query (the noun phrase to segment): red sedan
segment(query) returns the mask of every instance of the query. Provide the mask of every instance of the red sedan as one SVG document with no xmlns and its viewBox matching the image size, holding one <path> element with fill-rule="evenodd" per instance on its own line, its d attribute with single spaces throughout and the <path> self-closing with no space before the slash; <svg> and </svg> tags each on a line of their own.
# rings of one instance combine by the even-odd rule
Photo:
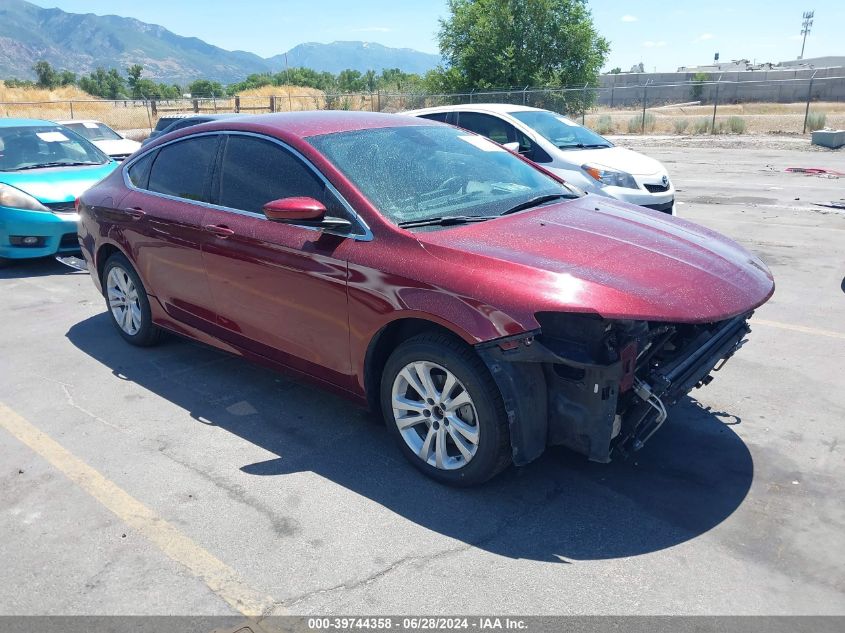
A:
<svg viewBox="0 0 845 633">
<path fill-rule="evenodd" d="M 402 452 L 423 472 L 443 482 L 468 485 L 485 481 L 512 463 L 522 465 L 538 457 L 548 445 L 561 443 L 601 463 L 639 448 L 666 420 L 668 408 L 693 388 L 710 382 L 712 370 L 742 346 L 752 311 L 771 296 L 775 285 L 765 264 L 729 239 L 690 222 L 575 190 L 544 170 L 482 137 L 443 124 L 399 115 L 338 112 L 309 112 L 246 117 L 200 125 L 158 138 L 81 197 L 79 234 L 89 269 L 120 335 L 134 345 L 152 345 L 165 329 L 317 382 L 383 415 Z"/>
</svg>

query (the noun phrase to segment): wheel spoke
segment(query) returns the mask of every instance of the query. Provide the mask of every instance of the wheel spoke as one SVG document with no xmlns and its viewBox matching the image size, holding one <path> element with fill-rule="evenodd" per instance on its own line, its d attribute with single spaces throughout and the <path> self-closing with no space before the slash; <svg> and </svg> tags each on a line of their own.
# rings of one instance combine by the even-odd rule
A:
<svg viewBox="0 0 845 633">
<path fill-rule="evenodd" d="M 418 413 L 411 413 L 408 415 L 396 418 L 396 424 L 400 431 L 404 430 L 422 423 L 426 421 L 427 419 Z"/>
<path fill-rule="evenodd" d="M 421 399 L 424 399 L 426 396 L 424 387 L 420 381 L 416 371 L 411 371 L 410 366 L 407 366 L 399 373 L 408 383 L 413 390 L 418 394 Z"/>
<path fill-rule="evenodd" d="M 454 414 L 449 414 L 447 418 L 450 424 L 450 430 L 453 429 L 471 443 L 477 445 L 479 438 L 479 434 L 478 427 L 469 425 Z"/>
<path fill-rule="evenodd" d="M 130 306 L 129 310 L 131 314 L 131 319 L 132 333 L 136 332 L 140 329 L 141 319 L 141 313 L 140 308 L 136 303 Z"/>
<path fill-rule="evenodd" d="M 435 461 L 436 468 L 443 469 L 445 461 L 448 456 L 446 452 L 446 428 L 441 424 L 436 432 Z"/>
<path fill-rule="evenodd" d="M 425 398 L 435 398 L 438 393 L 433 383 L 431 376 L 431 364 L 423 362 L 414 363 L 414 369 L 419 377 L 425 392 L 420 394 Z"/>
<path fill-rule="evenodd" d="M 398 410 L 409 411 L 420 413 L 426 408 L 426 404 L 424 402 L 412 400 L 406 397 L 398 395 L 394 395 L 393 400 L 393 408 Z"/>
<path fill-rule="evenodd" d="M 418 454 L 423 461 L 427 462 L 432 449 L 432 444 L 434 440 L 436 432 L 433 426 L 428 428 L 428 432 L 421 448 Z"/>
<path fill-rule="evenodd" d="M 447 371 L 445 380 L 443 388 L 438 397 L 437 400 L 441 402 L 444 400 L 448 399 L 455 386 L 457 379 L 453 373 Z"/>
<path fill-rule="evenodd" d="M 131 325 L 131 315 L 130 310 L 128 306 L 124 306 L 122 310 L 122 328 L 129 334 L 129 329 Z"/>
<path fill-rule="evenodd" d="M 464 389 L 457 395 L 453 398 L 445 400 L 443 403 L 444 408 L 448 411 L 452 412 L 465 405 L 471 403 L 471 399 L 468 392 Z"/>
<path fill-rule="evenodd" d="M 453 441 L 467 462 L 471 459 L 473 455 L 472 448 L 467 444 L 465 439 L 460 433 L 456 431 L 454 427 L 451 424 L 447 429 Z"/>
</svg>

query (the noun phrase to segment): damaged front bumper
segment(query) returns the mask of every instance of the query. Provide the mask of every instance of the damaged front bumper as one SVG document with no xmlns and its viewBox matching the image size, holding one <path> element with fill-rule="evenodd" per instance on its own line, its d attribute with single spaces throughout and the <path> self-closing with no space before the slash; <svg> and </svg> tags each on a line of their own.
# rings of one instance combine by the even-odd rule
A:
<svg viewBox="0 0 845 633">
<path fill-rule="evenodd" d="M 540 330 L 481 344 L 475 348 L 488 367 L 502 394 L 509 421 L 514 464 L 523 465 L 539 457 L 548 445 L 564 445 L 598 462 L 609 462 L 612 456 L 640 449 L 668 417 L 667 409 L 694 388 L 708 384 L 712 379 L 711 372 L 716 371 L 742 346 L 749 329 L 750 312 L 721 322 L 709 324 L 609 321 L 585 315 L 550 314 L 538 315 Z"/>
</svg>

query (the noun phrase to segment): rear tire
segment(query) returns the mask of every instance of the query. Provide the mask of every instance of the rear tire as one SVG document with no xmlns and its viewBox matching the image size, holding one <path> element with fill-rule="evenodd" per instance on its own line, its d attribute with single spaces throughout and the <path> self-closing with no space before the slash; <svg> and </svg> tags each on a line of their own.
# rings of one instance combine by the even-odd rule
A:
<svg viewBox="0 0 845 633">
<path fill-rule="evenodd" d="M 507 419 L 501 395 L 487 368 L 474 351 L 459 340 L 443 334 L 430 333 L 416 336 L 401 344 L 388 358 L 382 375 L 380 395 L 382 408 L 388 428 L 405 456 L 417 468 L 436 481 L 457 486 L 471 486 L 485 482 L 506 468 L 512 462 Z"/>
<path fill-rule="evenodd" d="M 105 263 L 102 280 L 103 293 L 111 320 L 120 335 L 130 344 L 143 347 L 155 345 L 161 336 L 161 330 L 153 324 L 149 300 L 139 276 L 126 257 L 120 253 L 114 253 Z"/>
</svg>

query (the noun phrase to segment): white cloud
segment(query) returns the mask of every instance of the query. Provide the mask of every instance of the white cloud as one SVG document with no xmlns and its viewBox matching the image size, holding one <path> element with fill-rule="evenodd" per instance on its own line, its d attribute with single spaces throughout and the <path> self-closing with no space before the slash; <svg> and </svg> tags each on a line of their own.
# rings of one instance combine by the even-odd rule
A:
<svg viewBox="0 0 845 633">
<path fill-rule="evenodd" d="M 711 33 L 702 33 L 697 39 L 696 37 L 696 41 L 705 41 L 714 39 L 715 36 Z"/>
<path fill-rule="evenodd" d="M 656 48 L 665 47 L 668 43 L 665 41 L 649 41 L 651 40 L 643 42 L 642 46 L 646 48 Z"/>
<path fill-rule="evenodd" d="M 630 23 L 638 21 L 638 17 L 631 15 L 626 15 L 622 16 L 621 21 Z"/>
</svg>

